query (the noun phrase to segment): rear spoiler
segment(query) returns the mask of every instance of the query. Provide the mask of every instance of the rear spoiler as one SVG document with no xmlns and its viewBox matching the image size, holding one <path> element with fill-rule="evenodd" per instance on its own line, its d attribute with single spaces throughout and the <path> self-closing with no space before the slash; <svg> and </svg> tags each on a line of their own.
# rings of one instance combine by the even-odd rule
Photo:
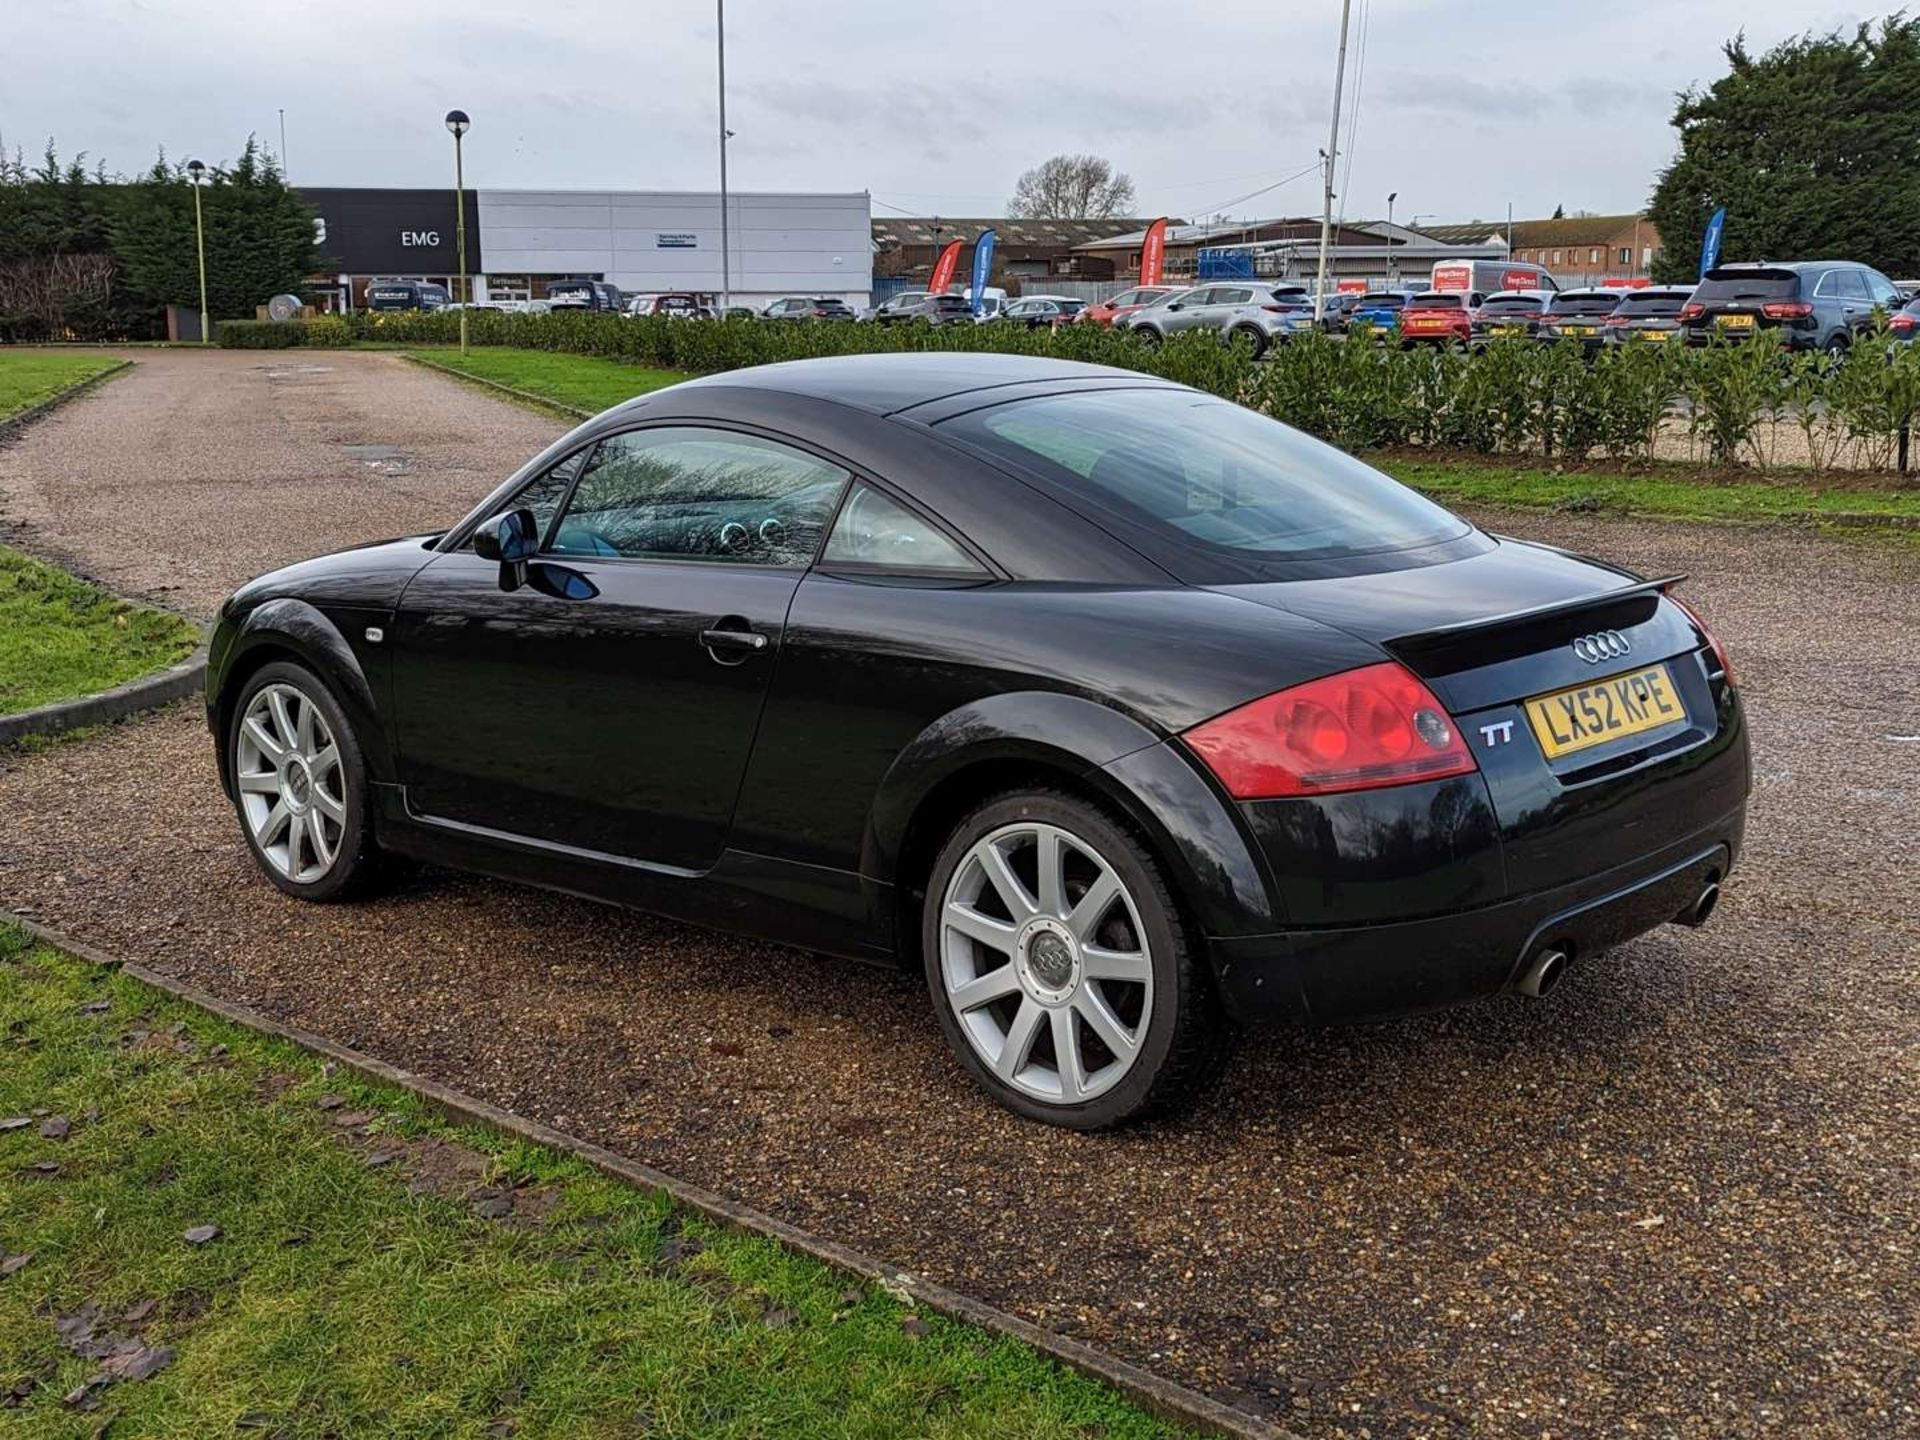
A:
<svg viewBox="0 0 1920 1440">
<path fill-rule="evenodd" d="M 1611 604 L 1641 596 L 1664 592 L 1689 578 L 1684 574 L 1674 574 L 1663 578 L 1645 581 L 1600 593 L 1460 622 L 1397 636 L 1383 642 L 1387 649 L 1418 648 L 1443 643 L 1468 633 L 1505 628 L 1512 625 L 1548 619 L 1565 614 Z"/>
</svg>

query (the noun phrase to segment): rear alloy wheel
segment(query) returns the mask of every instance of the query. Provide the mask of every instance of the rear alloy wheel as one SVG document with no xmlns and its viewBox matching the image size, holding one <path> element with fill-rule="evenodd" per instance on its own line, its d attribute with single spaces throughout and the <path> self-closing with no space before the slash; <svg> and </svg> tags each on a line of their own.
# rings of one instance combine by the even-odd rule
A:
<svg viewBox="0 0 1920 1440">
<path fill-rule="evenodd" d="M 249 847 L 273 883 L 290 895 L 315 901 L 342 898 L 367 887 L 379 863 L 371 841 L 365 773 L 359 745 L 344 714 L 322 680 L 301 665 L 276 661 L 252 675 L 235 706 L 227 751 L 230 788 Z"/>
<path fill-rule="evenodd" d="M 1251 347 L 1251 359 L 1260 360 L 1268 347 L 1269 342 L 1266 335 L 1256 327 L 1245 326 L 1232 331 L 1228 338 L 1230 344 L 1237 339 L 1246 339 Z"/>
<path fill-rule="evenodd" d="M 1155 328 L 1141 326 L 1133 328 L 1132 332 L 1147 348 L 1159 348 L 1164 338 Z"/>
<path fill-rule="evenodd" d="M 1040 792 L 993 801 L 962 824 L 941 854 L 929 889 L 924 930 L 927 978 L 944 1030 L 959 1057 L 997 1099 L 1025 1116 L 1080 1129 L 1106 1128 L 1178 1100 L 1204 1071 L 1208 1049 L 1219 1049 L 1211 992 L 1156 865 L 1143 847 L 1094 808 L 1064 795 Z"/>
</svg>

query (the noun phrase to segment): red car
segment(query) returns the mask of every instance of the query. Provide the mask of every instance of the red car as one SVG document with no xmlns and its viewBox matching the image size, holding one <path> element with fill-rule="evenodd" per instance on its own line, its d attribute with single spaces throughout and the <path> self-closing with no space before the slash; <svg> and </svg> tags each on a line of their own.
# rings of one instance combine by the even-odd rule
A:
<svg viewBox="0 0 1920 1440">
<path fill-rule="evenodd" d="M 1418 342 L 1449 344 L 1453 343 L 1468 344 L 1472 338 L 1473 310 L 1469 303 L 1474 297 L 1459 293 L 1427 292 L 1410 298 L 1398 316 L 1402 346 Z"/>
<path fill-rule="evenodd" d="M 1161 285 L 1157 286 L 1140 286 L 1120 293 L 1102 302 L 1086 307 L 1076 318 L 1077 322 L 1090 323 L 1106 329 L 1117 321 L 1184 287 Z"/>
</svg>

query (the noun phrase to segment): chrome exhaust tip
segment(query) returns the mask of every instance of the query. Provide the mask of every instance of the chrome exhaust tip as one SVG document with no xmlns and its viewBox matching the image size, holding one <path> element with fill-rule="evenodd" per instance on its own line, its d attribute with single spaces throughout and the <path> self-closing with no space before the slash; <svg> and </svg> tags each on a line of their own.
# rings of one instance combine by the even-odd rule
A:
<svg viewBox="0 0 1920 1440">
<path fill-rule="evenodd" d="M 1570 958 L 1565 950 L 1549 947 L 1538 952 L 1515 985 L 1519 993 L 1534 998 L 1543 998 L 1556 986 L 1563 974 Z"/>
<path fill-rule="evenodd" d="M 1674 922 L 1696 928 L 1704 925 L 1716 909 L 1720 893 L 1718 880 L 1708 882 L 1694 902 L 1674 917 Z"/>
</svg>

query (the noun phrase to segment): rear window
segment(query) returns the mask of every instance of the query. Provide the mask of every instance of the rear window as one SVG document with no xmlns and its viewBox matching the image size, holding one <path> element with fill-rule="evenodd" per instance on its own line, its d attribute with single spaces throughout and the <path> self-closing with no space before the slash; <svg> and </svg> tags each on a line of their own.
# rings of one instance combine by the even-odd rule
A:
<svg viewBox="0 0 1920 1440">
<path fill-rule="evenodd" d="M 1592 295 L 1563 295 L 1555 298 L 1553 309 L 1557 315 L 1596 316 L 1610 314 L 1619 304 L 1618 294 Z"/>
<path fill-rule="evenodd" d="M 1639 292 L 1628 294 L 1621 300 L 1618 313 L 1639 316 L 1677 316 L 1692 292 Z"/>
<path fill-rule="evenodd" d="M 1543 302 L 1539 297 L 1523 296 L 1496 296 L 1488 299 L 1480 308 L 1480 315 L 1485 316 L 1494 315 L 1537 314 L 1543 309 Z"/>
<path fill-rule="evenodd" d="M 1374 469 L 1306 435 L 1227 401 L 1180 390 L 1129 390 L 1078 393 L 1005 403 L 948 420 L 940 428 L 1092 509 L 1188 545 L 1227 552 L 1254 561 L 1324 559 L 1429 545 L 1470 533 L 1465 522 Z"/>
<path fill-rule="evenodd" d="M 1799 276 L 1794 272 L 1781 269 L 1757 267 L 1743 270 L 1717 269 L 1709 271 L 1694 293 L 1694 299 L 1703 303 L 1733 300 L 1771 300 L 1796 297 L 1799 285 Z"/>
<path fill-rule="evenodd" d="M 935 307 L 941 311 L 970 310 L 971 306 L 969 300 L 963 296 L 942 296 L 935 299 Z"/>
<path fill-rule="evenodd" d="M 1414 296 L 1407 304 L 1407 308 L 1434 309 L 1457 309 L 1462 307 L 1463 298 L 1460 294 L 1433 292 Z"/>
<path fill-rule="evenodd" d="M 1386 309 L 1400 309 L 1406 304 L 1406 297 L 1400 294 L 1386 293 L 1377 294 L 1371 293 L 1359 297 L 1355 308 Z"/>
</svg>

